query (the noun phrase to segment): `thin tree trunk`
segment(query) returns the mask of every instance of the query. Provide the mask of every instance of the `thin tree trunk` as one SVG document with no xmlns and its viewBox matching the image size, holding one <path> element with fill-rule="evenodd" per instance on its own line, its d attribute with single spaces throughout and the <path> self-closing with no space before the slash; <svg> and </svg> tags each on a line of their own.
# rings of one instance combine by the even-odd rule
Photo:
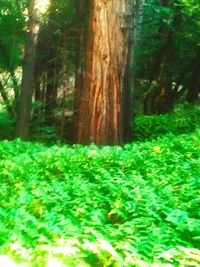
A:
<svg viewBox="0 0 200 267">
<path fill-rule="evenodd" d="M 93 142 L 99 145 L 108 144 L 122 144 L 124 141 L 124 135 L 123 110 L 122 105 L 123 101 L 124 81 L 129 50 L 129 36 L 132 32 L 130 25 L 131 24 L 132 6 L 128 0 L 112 0 L 108 1 L 100 0 L 93 0 L 91 4 L 91 15 L 89 31 L 88 49 L 85 75 L 79 110 L 78 123 L 77 142 L 86 144 Z"/>
<path fill-rule="evenodd" d="M 49 125 L 50 124 L 54 123 L 54 112 L 56 107 L 57 99 L 58 78 L 58 74 L 55 61 L 53 63 L 48 66 L 47 75 L 47 85 L 46 89 L 45 108 L 45 115 L 46 121 Z"/>
<path fill-rule="evenodd" d="M 200 80 L 199 76 L 200 70 L 200 50 L 198 47 L 196 54 L 196 55 L 193 61 L 193 66 L 191 67 L 193 71 L 192 70 L 191 76 L 188 83 L 188 90 L 187 94 L 186 99 L 189 103 L 194 103 L 199 100 L 200 86 Z"/>
<path fill-rule="evenodd" d="M 78 43 L 76 52 L 75 81 L 75 91 L 74 104 L 73 125 L 74 127 L 73 132 L 77 132 L 78 128 L 79 107 L 81 102 L 81 95 L 83 86 L 84 70 L 85 60 L 86 40 L 86 22 L 85 18 L 87 14 L 88 8 L 87 0 L 77 0 L 76 3 L 76 10 L 77 16 L 79 20 L 79 34 L 77 43 Z"/>
<path fill-rule="evenodd" d="M 23 69 L 21 89 L 19 101 L 17 118 L 16 129 L 16 136 L 24 139 L 28 138 L 31 113 L 32 101 L 32 97 L 34 86 L 34 71 L 36 55 L 37 37 L 38 37 L 39 25 L 38 11 L 36 7 L 37 1 L 35 0 L 29 0 L 29 7 L 28 11 L 29 13 L 29 17 L 27 31 L 27 40 L 25 48 L 24 64 Z"/>
</svg>

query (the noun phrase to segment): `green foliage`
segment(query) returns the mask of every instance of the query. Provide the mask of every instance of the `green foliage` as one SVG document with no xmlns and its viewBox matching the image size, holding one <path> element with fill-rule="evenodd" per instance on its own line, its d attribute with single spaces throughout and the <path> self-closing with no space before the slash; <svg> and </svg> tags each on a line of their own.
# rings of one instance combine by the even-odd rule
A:
<svg viewBox="0 0 200 267">
<path fill-rule="evenodd" d="M 13 137 L 14 127 L 14 123 L 13 119 L 10 118 L 10 117 L 5 110 L 1 109 L 0 110 L 0 140 L 7 139 L 12 139 Z"/>
<path fill-rule="evenodd" d="M 0 5 L 0 48 L 1 52 L 0 57 L 0 69 L 7 70 L 14 70 L 17 66 L 21 65 L 22 57 L 22 46 L 24 43 L 25 35 L 24 31 L 25 19 L 24 15 L 22 14 L 25 8 L 25 4 L 24 1 L 1 0 Z"/>
<path fill-rule="evenodd" d="M 198 54 L 199 48 L 199 36 L 198 34 L 200 30 L 200 14 L 199 3 L 195 0 L 181 0 L 165 1 L 149 0 L 144 2 L 142 15 L 142 23 L 139 30 L 139 40 L 135 50 L 135 71 L 136 79 L 143 81 L 147 81 L 157 80 L 159 72 L 162 67 L 162 62 L 166 56 L 170 63 L 168 71 L 165 70 L 163 74 L 168 76 L 169 80 L 174 82 L 179 85 L 182 84 L 185 88 L 187 90 L 191 77 L 196 67 L 198 68 L 198 64 L 195 60 Z M 170 59 L 167 55 L 167 51 L 172 50 Z M 171 34 L 172 38 L 169 40 L 167 36 L 167 32 Z"/>
<path fill-rule="evenodd" d="M 56 126 L 50 126 L 43 124 L 45 125 L 38 125 L 33 128 L 30 138 L 32 141 L 36 141 L 43 142 L 49 145 L 57 142 L 59 138 L 58 133 L 59 132 Z M 32 128 L 34 126 L 33 124 Z"/>
<path fill-rule="evenodd" d="M 153 139 L 161 136 L 168 133 L 171 133 L 176 135 L 184 133 L 189 133 L 195 130 L 198 125 L 200 125 L 200 105 L 193 106 L 195 105 L 183 104 L 185 105 L 179 105 L 172 111 L 166 114 L 156 116 L 150 115 L 140 115 L 136 116 L 134 123 L 134 139 L 138 140 Z"/>
<path fill-rule="evenodd" d="M 200 130 L 196 129 L 193 133 L 176 136 L 169 134 L 158 140 L 140 143 L 129 144 L 123 147 L 106 147 L 99 148 L 94 145 L 88 147 L 80 146 L 53 146 L 48 148 L 38 143 L 34 144 L 17 140 L 10 142 L 6 141 L 0 142 L 0 242 L 1 246 L 0 253 L 14 259 L 17 263 L 35 267 L 66 266 L 90 266 L 94 267 L 105 266 L 119 267 L 138 266 L 145 267 L 152 266 L 200 266 L 200 252 L 198 248 L 200 233 L 199 187 L 200 167 L 199 157 L 200 153 Z"/>
</svg>

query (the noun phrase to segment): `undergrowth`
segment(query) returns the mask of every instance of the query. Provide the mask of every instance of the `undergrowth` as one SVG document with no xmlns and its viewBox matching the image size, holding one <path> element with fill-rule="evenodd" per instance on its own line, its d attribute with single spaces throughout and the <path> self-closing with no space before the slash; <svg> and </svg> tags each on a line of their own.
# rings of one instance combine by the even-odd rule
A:
<svg viewBox="0 0 200 267">
<path fill-rule="evenodd" d="M 13 138 L 14 134 L 14 120 L 10 118 L 10 116 L 6 113 L 8 112 L 6 112 L 0 108 L 0 140 L 8 139 L 9 140 Z"/>
<path fill-rule="evenodd" d="M 38 143 L 23 142 L 19 140 L 0 142 L 0 255 L 0 262 L 11 259 L 22 266 L 33 267 L 62 267 L 66 266 L 75 267 L 82 267 L 86 266 L 97 267 L 103 266 L 118 267 L 139 266 L 143 267 L 152 266 L 177 266 L 183 267 L 200 265 L 200 252 L 199 248 L 200 234 L 200 199 L 199 195 L 200 159 L 200 130 L 196 128 L 194 132 L 177 136 L 170 133 L 156 140 L 129 144 L 122 147 L 115 146 L 99 148 L 95 145 L 87 146 L 58 146 L 46 147 Z"/>
<path fill-rule="evenodd" d="M 137 115 L 134 120 L 134 140 L 141 140 L 139 141 L 147 140 L 151 140 L 164 135 L 165 134 L 172 133 L 176 135 L 193 132 L 200 124 L 200 104 L 193 105 L 186 103 L 184 104 L 180 104 L 175 107 L 171 112 L 165 114 L 157 115 Z"/>
</svg>

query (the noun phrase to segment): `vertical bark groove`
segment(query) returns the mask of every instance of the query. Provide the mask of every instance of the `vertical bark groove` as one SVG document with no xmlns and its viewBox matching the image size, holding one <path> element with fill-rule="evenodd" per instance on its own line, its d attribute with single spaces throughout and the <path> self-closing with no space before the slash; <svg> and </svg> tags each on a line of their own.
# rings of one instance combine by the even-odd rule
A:
<svg viewBox="0 0 200 267">
<path fill-rule="evenodd" d="M 125 70 L 127 62 L 128 46 L 128 41 L 130 30 L 128 23 L 126 19 L 129 11 L 129 0 L 106 0 L 93 0 L 92 5 L 92 9 L 90 22 L 88 49 L 86 65 L 86 70 L 78 119 L 78 124 L 77 141 L 80 143 L 89 143 L 93 142 L 100 145 L 105 144 L 119 144 L 123 143 L 123 127 L 122 102 Z"/>
</svg>

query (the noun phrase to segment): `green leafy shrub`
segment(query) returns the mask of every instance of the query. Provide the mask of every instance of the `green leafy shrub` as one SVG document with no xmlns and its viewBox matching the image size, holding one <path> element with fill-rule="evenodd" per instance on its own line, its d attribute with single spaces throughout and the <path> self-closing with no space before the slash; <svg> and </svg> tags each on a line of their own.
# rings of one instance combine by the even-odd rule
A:
<svg viewBox="0 0 200 267">
<path fill-rule="evenodd" d="M 72 146 L 59 146 L 46 147 L 42 145 L 16 140 L 11 142 L 5 141 L 0 142 L 0 245 L 0 254 L 11 258 L 16 262 L 25 266 L 37 267 L 64 266 L 90 266 L 95 267 L 104 266 L 125 267 L 132 266 L 151 267 L 184 266 L 182 262 L 187 262 L 187 266 L 198 266 L 199 262 L 200 213 L 199 209 L 200 145 L 200 130 L 197 129 L 191 133 L 177 136 L 170 133 L 157 140 L 128 144 L 123 147 L 116 146 L 99 148 L 93 145 L 87 147 L 78 145 Z"/>
<path fill-rule="evenodd" d="M 58 131 L 57 127 L 52 125 L 53 126 L 42 125 L 34 127 L 31 133 L 31 137 L 30 137 L 32 141 L 42 142 L 48 144 L 53 144 L 57 142 L 59 137 L 58 135 Z"/>
<path fill-rule="evenodd" d="M 8 114 L 6 114 L 8 113 L 2 110 L 0 110 L 0 140 L 6 139 L 10 139 L 9 140 L 13 138 L 14 132 L 14 120 L 10 118 Z"/>
<path fill-rule="evenodd" d="M 140 115 L 136 116 L 134 124 L 134 139 L 137 140 L 154 139 L 158 137 L 168 133 L 172 133 L 176 135 L 178 134 L 187 133 L 194 131 L 199 124 L 200 126 L 200 105 L 195 105 L 186 104 L 182 105 L 178 105 L 173 111 L 166 114 L 158 115 L 157 116 L 153 115 Z"/>
</svg>

